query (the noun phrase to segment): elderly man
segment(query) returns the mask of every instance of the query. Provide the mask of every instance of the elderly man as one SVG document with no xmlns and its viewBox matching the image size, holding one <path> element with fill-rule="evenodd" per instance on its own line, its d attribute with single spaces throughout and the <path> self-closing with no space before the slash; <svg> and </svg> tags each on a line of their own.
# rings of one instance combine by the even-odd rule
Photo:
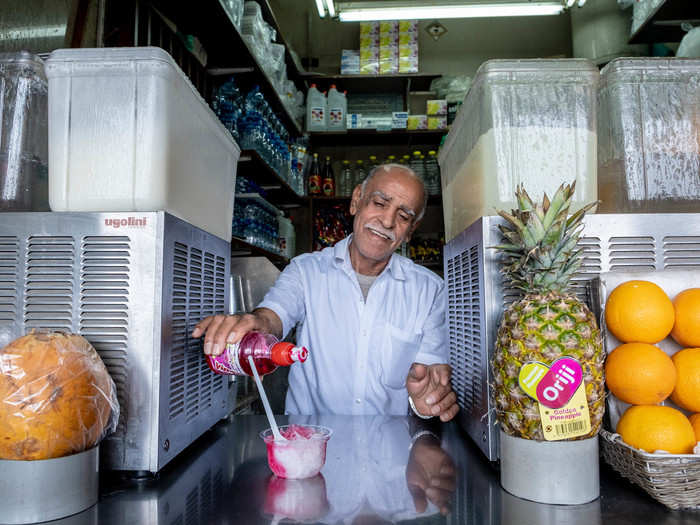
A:
<svg viewBox="0 0 700 525">
<path fill-rule="evenodd" d="M 452 419 L 458 411 L 455 395 L 450 386 L 450 368 L 447 362 L 444 284 L 434 273 L 394 253 L 400 244 L 410 239 L 425 211 L 427 196 L 422 179 L 406 166 L 390 164 L 376 167 L 353 192 L 349 211 L 354 217 L 353 234 L 328 249 L 295 257 L 281 274 L 258 308 L 250 314 L 207 317 L 194 328 L 193 337 L 204 335 L 204 354 L 219 355 L 228 343 L 236 343 L 249 331 L 267 332 L 282 337 L 298 324 L 297 343 L 311 349 L 308 362 L 291 368 L 285 411 L 290 414 L 405 414 L 409 406 L 420 417 L 439 416 L 443 422 Z"/>
</svg>

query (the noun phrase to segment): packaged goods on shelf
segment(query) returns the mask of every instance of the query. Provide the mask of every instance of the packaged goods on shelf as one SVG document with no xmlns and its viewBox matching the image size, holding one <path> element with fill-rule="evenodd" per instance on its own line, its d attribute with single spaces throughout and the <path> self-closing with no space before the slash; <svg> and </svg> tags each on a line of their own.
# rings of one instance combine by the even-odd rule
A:
<svg viewBox="0 0 700 525">
<path fill-rule="evenodd" d="M 412 130 L 421 130 L 428 129 L 428 119 L 427 115 L 408 115 L 407 120 L 407 129 Z"/>
<path fill-rule="evenodd" d="M 277 218 L 279 227 L 279 244 L 282 255 L 290 259 L 296 255 L 296 237 L 294 225 L 290 219 L 279 214 Z"/>
<path fill-rule="evenodd" d="M 700 97 L 700 59 L 630 58 L 613 60 L 601 72 L 598 115 L 598 195 L 601 201 L 599 210 L 605 212 L 690 212 L 700 210 L 700 113 L 697 108 Z"/>
<path fill-rule="evenodd" d="M 379 74 L 394 74 L 398 72 L 398 60 L 399 56 L 398 41 L 398 21 L 380 21 L 379 46 Z"/>
<path fill-rule="evenodd" d="M 280 213 L 267 203 L 261 203 L 262 199 L 244 195 L 236 195 L 237 202 L 234 212 L 232 227 L 233 236 L 240 238 L 253 245 L 275 253 L 281 254 L 279 239 L 279 223 L 277 217 Z"/>
<path fill-rule="evenodd" d="M 350 74 L 360 74 L 360 50 L 347 50 L 343 49 L 341 52 L 341 65 L 340 70 L 341 74 L 345 75 Z"/>
<path fill-rule="evenodd" d="M 432 100 L 428 100 L 426 103 L 426 111 L 427 115 L 432 116 L 440 116 L 447 115 L 447 101 L 444 99 L 436 99 Z"/>
<path fill-rule="evenodd" d="M 408 114 L 407 112 L 392 112 L 392 129 L 407 129 Z"/>
<path fill-rule="evenodd" d="M 338 91 L 335 85 L 331 85 L 327 95 L 328 117 L 328 131 L 344 131 L 347 127 L 346 119 L 347 113 L 347 101 L 345 93 Z"/>
<path fill-rule="evenodd" d="M 379 71 L 379 22 L 360 22 L 360 74 L 377 74 Z"/>
<path fill-rule="evenodd" d="M 358 113 L 352 113 L 347 115 L 347 125 L 348 129 L 357 129 L 362 128 L 362 115 Z"/>
<path fill-rule="evenodd" d="M 41 58 L 26 52 L 0 53 L 0 117 L 0 211 L 49 211 L 48 190 L 48 87 L 43 63 Z"/>
<path fill-rule="evenodd" d="M 446 115 L 442 116 L 427 116 L 427 129 L 434 130 L 442 130 L 447 128 L 447 116 Z"/>
<path fill-rule="evenodd" d="M 314 217 L 314 240 L 313 244 L 314 250 L 320 250 L 326 247 L 334 245 L 352 232 L 352 218 L 349 213 L 347 204 L 317 208 Z"/>
<path fill-rule="evenodd" d="M 576 190 L 571 206 L 574 211 L 597 199 L 596 156 L 596 97 L 599 75 L 597 68 L 590 61 L 579 59 L 556 60 L 492 60 L 482 64 L 439 154 L 441 173 L 446 239 L 451 240 L 478 218 L 489 214 L 494 209 L 517 209 L 514 197 L 516 186 L 523 184 L 531 196 L 552 195 L 561 184 L 576 181 Z"/>
<path fill-rule="evenodd" d="M 399 73 L 413 73 L 418 72 L 418 23 L 415 21 L 399 20 L 398 35 L 399 59 Z"/>
<path fill-rule="evenodd" d="M 240 150 L 237 144 L 168 53 L 158 47 L 139 48 L 63 49 L 52 52 L 45 67 L 49 85 L 49 198 L 52 211 L 139 211 L 164 210 L 226 241 L 230 240 L 233 203 L 233 188 Z"/>
<path fill-rule="evenodd" d="M 326 95 L 317 88 L 315 84 L 311 84 L 307 92 L 306 113 L 306 131 L 328 131 L 328 103 Z"/>
</svg>

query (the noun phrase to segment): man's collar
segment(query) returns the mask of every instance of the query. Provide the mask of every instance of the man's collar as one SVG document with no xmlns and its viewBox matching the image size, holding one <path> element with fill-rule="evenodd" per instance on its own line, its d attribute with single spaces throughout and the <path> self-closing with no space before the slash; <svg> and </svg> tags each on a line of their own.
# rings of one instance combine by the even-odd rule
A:
<svg viewBox="0 0 700 525">
<path fill-rule="evenodd" d="M 351 271 L 354 271 L 350 257 L 349 248 L 353 235 L 351 233 L 349 236 L 335 244 L 333 253 L 334 261 L 337 267 L 345 267 Z M 398 280 L 405 280 L 405 274 L 401 264 L 400 257 L 395 254 L 392 254 L 388 263 L 382 273 L 387 270 L 391 273 L 392 277 Z"/>
</svg>

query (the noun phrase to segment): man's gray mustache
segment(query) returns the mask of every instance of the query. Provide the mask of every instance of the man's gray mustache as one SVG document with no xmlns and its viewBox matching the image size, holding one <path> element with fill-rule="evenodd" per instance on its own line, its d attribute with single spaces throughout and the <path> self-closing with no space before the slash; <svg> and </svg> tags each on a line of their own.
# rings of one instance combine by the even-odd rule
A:
<svg viewBox="0 0 700 525">
<path fill-rule="evenodd" d="M 392 242 L 396 240 L 395 234 L 393 232 L 371 225 L 365 225 L 365 228 L 379 233 L 388 237 Z"/>
</svg>

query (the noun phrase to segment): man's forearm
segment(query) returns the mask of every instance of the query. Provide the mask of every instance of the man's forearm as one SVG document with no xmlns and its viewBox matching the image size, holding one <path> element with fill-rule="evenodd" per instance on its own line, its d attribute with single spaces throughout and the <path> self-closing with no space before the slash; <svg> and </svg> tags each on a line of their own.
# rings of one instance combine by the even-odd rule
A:
<svg viewBox="0 0 700 525">
<path fill-rule="evenodd" d="M 257 308 L 251 313 L 258 319 L 259 325 L 259 330 L 265 333 L 268 333 L 273 335 L 279 339 L 282 339 L 283 335 L 282 333 L 283 329 L 282 321 L 274 311 L 267 308 Z"/>
</svg>

